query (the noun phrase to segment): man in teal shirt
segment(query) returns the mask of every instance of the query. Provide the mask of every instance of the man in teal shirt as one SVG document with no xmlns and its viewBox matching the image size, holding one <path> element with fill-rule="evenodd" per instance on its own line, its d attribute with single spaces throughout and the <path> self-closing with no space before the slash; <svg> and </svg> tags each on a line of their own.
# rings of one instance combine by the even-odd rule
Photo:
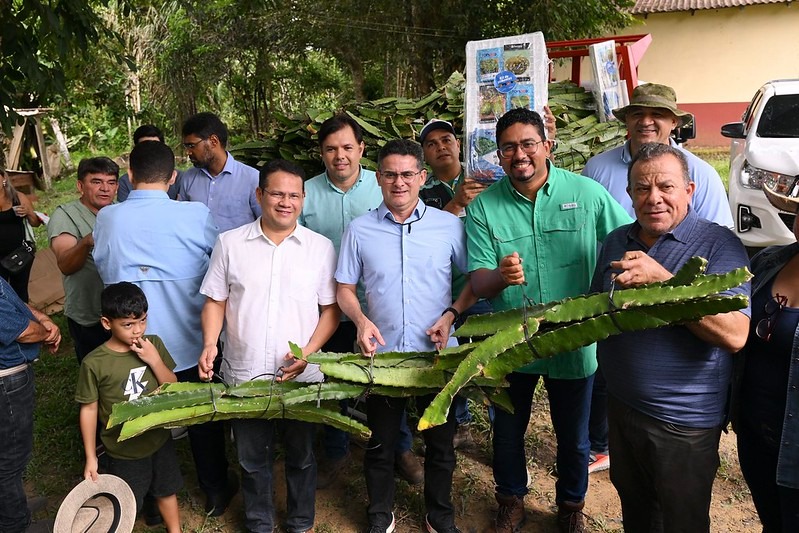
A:
<svg viewBox="0 0 799 533">
<path fill-rule="evenodd" d="M 475 295 L 490 299 L 495 312 L 587 293 L 595 265 L 598 245 L 610 231 L 632 220 L 604 188 L 592 180 L 555 167 L 549 159 L 553 143 L 544 136 L 544 123 L 536 112 L 525 109 L 513 109 L 498 121 L 496 135 L 500 160 L 507 177 L 480 194 L 467 208 L 466 227 L 471 277 Z M 528 493 L 524 437 L 529 420 L 534 390 L 541 376 L 548 391 L 551 418 L 557 439 L 557 461 L 559 477 L 556 486 L 559 532 L 584 531 L 583 508 L 588 482 L 587 466 L 589 453 L 588 422 L 593 377 L 596 367 L 595 345 L 534 362 L 508 375 L 509 389 L 515 415 L 497 409 L 494 427 L 494 472 L 499 508 L 494 530 L 504 533 L 516 531 L 525 521 L 523 498 Z"/>
</svg>

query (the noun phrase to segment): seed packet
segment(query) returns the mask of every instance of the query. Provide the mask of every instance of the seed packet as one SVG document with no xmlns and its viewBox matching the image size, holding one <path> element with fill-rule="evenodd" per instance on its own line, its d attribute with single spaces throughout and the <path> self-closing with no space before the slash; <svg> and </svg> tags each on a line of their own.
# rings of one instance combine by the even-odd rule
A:
<svg viewBox="0 0 799 533">
<path fill-rule="evenodd" d="M 529 78 L 531 63 L 530 58 L 529 43 L 514 43 L 503 46 L 503 57 L 504 69 L 513 73 L 518 78 Z"/>
<path fill-rule="evenodd" d="M 492 85 L 484 85 L 479 88 L 479 122 L 495 122 L 504 114 L 506 107 L 506 95 L 501 93 Z"/>
<path fill-rule="evenodd" d="M 483 82 L 492 82 L 496 74 L 501 71 L 502 48 L 486 48 L 488 49 L 477 50 L 477 69 L 478 81 Z"/>
<path fill-rule="evenodd" d="M 505 174 L 499 163 L 499 159 L 497 155 L 497 145 L 495 135 L 495 129 L 493 125 L 488 127 L 482 127 L 474 129 L 469 137 L 470 143 L 469 150 L 467 150 L 470 159 L 468 163 L 471 170 L 470 176 L 479 181 L 486 182 L 493 182 L 502 178 Z"/>
<path fill-rule="evenodd" d="M 507 94 L 507 110 L 519 108 L 533 109 L 533 103 L 535 100 L 535 90 L 533 86 L 529 84 L 518 84 Z"/>
</svg>

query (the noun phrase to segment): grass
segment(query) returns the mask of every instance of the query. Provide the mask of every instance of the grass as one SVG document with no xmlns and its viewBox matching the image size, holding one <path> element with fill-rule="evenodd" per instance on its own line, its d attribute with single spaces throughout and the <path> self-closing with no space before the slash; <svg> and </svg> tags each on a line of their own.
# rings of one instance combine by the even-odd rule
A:
<svg viewBox="0 0 799 533">
<path fill-rule="evenodd" d="M 690 150 L 696 155 L 710 164 L 717 171 L 723 182 L 726 190 L 728 190 L 729 170 L 729 150 L 726 148 L 699 148 Z"/>
</svg>

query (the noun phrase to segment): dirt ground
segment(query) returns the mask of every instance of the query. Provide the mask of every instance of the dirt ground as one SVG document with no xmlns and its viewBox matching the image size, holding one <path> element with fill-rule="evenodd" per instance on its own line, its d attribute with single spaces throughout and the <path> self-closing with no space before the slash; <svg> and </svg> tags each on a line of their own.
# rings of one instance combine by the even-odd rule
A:
<svg viewBox="0 0 799 533">
<path fill-rule="evenodd" d="M 486 531 L 496 510 L 493 481 L 490 465 L 490 443 L 488 431 L 473 423 L 471 427 L 471 441 L 459 451 L 453 491 L 457 525 L 465 533 L 476 533 Z M 554 515 L 554 439 L 544 404 L 534 414 L 527 440 L 529 470 L 532 481 L 530 492 L 525 501 L 528 519 L 523 532 L 557 532 Z M 315 533 L 352 532 L 366 531 L 367 526 L 365 508 L 367 499 L 362 470 L 363 444 L 355 442 L 352 447 L 353 459 L 346 471 L 331 487 L 317 492 Z M 760 532 L 760 524 L 738 466 L 734 434 L 722 434 L 720 451 L 721 465 L 714 488 L 711 516 L 713 532 Z M 219 518 L 207 518 L 202 513 L 202 498 L 195 481 L 186 473 L 187 491 L 181 496 L 183 531 L 202 532 L 243 532 L 241 495 L 237 495 L 225 515 Z M 622 532 L 620 503 L 606 471 L 590 475 L 585 512 L 590 519 L 589 530 L 599 532 Z M 403 481 L 397 481 L 395 512 L 398 533 L 423 532 L 424 510 L 422 488 L 410 486 Z M 276 500 L 279 522 L 284 519 L 285 501 L 282 462 L 278 461 L 276 467 Z M 158 531 L 145 527 L 140 520 L 135 531 Z M 180 445 L 187 448 L 185 438 Z"/>
</svg>

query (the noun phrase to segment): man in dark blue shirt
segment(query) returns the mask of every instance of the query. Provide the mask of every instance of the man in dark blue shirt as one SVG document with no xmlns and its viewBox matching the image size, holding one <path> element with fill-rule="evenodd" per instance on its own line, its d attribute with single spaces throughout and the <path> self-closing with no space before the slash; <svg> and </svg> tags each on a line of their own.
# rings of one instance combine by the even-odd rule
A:
<svg viewBox="0 0 799 533">
<path fill-rule="evenodd" d="M 726 407 L 732 367 L 732 354 L 743 348 L 749 329 L 749 308 L 739 311 L 703 317 L 700 321 L 652 330 L 624 333 L 597 343 L 599 365 L 607 381 L 611 463 L 609 475 L 620 496 L 625 532 L 673 531 L 710 531 L 709 509 L 713 482 L 719 464 L 718 447 L 721 431 L 726 422 Z M 667 144 L 645 143 L 632 161 L 628 174 L 628 192 L 631 196 L 637 220 L 610 233 L 604 242 L 592 283 L 591 292 L 638 286 L 667 280 L 694 255 L 708 259 L 707 273 L 724 273 L 749 264 L 742 242 L 727 228 L 698 217 L 689 204 L 696 185 L 691 181 L 684 154 Z M 723 294 L 750 294 L 748 282 Z"/>
</svg>

